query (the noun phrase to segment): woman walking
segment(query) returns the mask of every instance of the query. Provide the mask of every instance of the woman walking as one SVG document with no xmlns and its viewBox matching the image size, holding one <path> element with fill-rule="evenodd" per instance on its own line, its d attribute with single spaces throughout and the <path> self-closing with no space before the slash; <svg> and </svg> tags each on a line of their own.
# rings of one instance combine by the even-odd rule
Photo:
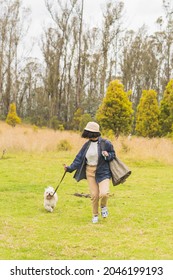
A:
<svg viewBox="0 0 173 280">
<path fill-rule="evenodd" d="M 64 167 L 67 172 L 72 172 L 76 170 L 74 177 L 78 181 L 83 179 L 87 179 L 91 196 L 92 206 L 92 212 L 93 216 L 92 220 L 93 224 L 98 222 L 99 210 L 99 201 L 100 199 L 101 214 L 104 219 L 108 216 L 108 210 L 107 205 L 109 193 L 109 188 L 111 173 L 109 166 L 109 162 L 115 158 L 115 152 L 113 146 L 111 142 L 101 137 L 99 126 L 96 122 L 88 122 L 82 134 L 82 137 L 88 139 L 79 152 L 70 166 L 66 166 Z"/>
</svg>

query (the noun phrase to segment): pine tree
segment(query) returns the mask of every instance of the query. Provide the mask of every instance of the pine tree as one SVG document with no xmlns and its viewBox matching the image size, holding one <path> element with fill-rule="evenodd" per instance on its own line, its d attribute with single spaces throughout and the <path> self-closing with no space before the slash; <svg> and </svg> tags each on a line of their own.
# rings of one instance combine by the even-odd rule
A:
<svg viewBox="0 0 173 280">
<path fill-rule="evenodd" d="M 6 119 L 6 123 L 12 126 L 13 127 L 17 126 L 15 125 L 21 123 L 21 119 L 19 118 L 16 112 L 16 107 L 15 103 L 11 103 L 13 104 L 10 104 L 10 106 L 8 114 Z"/>
<path fill-rule="evenodd" d="M 158 136 L 159 132 L 159 107 L 157 99 L 157 93 L 153 90 L 143 90 L 141 99 L 137 108 L 136 123 L 136 134 L 144 137 L 153 137 Z"/>
<path fill-rule="evenodd" d="M 120 133 L 125 134 L 129 133 L 131 131 L 132 119 L 133 110 L 132 109 L 132 104 L 129 99 L 128 96 L 130 92 L 128 93 L 124 92 L 124 87 L 122 83 L 121 84 L 119 80 L 115 80 L 111 82 L 110 83 L 107 89 L 106 95 L 103 100 L 97 112 L 96 117 L 97 120 L 103 129 L 107 130 L 111 130 L 118 136 Z"/>
<path fill-rule="evenodd" d="M 173 80 L 170 80 L 166 87 L 163 98 L 160 105 L 160 113 L 159 120 L 160 126 L 161 136 L 164 136 L 168 134 L 173 132 Z"/>
</svg>

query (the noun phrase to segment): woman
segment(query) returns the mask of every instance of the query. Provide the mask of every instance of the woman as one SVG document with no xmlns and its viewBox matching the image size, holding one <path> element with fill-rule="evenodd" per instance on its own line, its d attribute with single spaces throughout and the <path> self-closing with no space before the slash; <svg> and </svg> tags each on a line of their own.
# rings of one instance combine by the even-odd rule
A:
<svg viewBox="0 0 173 280">
<path fill-rule="evenodd" d="M 101 135 L 100 131 L 99 126 L 96 122 L 88 122 L 82 134 L 82 138 L 87 138 L 88 140 L 83 146 L 75 158 L 73 162 L 70 166 L 66 166 L 64 167 L 67 172 L 72 172 L 76 170 L 74 177 L 78 182 L 82 179 L 87 179 L 90 191 L 91 196 L 93 217 L 92 220 L 93 224 L 98 222 L 99 208 L 99 200 L 100 198 L 101 214 L 104 219 L 108 216 L 107 204 L 109 193 L 109 184 L 111 176 L 111 172 L 109 167 L 109 163 L 115 156 L 115 152 L 113 146 L 110 141 L 104 139 L 100 137 Z"/>
</svg>

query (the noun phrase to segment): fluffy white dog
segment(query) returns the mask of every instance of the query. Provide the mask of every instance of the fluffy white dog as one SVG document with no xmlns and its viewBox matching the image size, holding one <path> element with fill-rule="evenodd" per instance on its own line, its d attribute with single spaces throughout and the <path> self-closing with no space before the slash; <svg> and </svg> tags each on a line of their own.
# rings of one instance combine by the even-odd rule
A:
<svg viewBox="0 0 173 280">
<path fill-rule="evenodd" d="M 47 211 L 52 212 L 53 212 L 54 209 L 57 203 L 58 199 L 58 197 L 56 193 L 54 195 L 54 188 L 50 186 L 46 188 L 44 194 L 44 207 Z"/>
</svg>

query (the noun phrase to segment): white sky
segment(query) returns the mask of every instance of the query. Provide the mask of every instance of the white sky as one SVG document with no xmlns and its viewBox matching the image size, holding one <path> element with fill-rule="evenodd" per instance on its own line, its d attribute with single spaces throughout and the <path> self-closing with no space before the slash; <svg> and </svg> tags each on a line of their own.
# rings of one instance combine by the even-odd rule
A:
<svg viewBox="0 0 173 280">
<path fill-rule="evenodd" d="M 124 8 L 125 18 L 124 20 L 126 29 L 132 29 L 136 30 L 144 24 L 146 24 L 152 33 L 156 28 L 155 22 L 157 18 L 163 15 L 163 5 L 162 7 L 163 0 L 122 0 L 126 6 Z M 46 19 L 48 19 L 48 14 L 45 7 L 44 0 L 23 0 L 23 4 L 31 8 L 32 12 L 32 22 L 29 33 L 31 37 L 39 37 L 42 31 L 43 27 L 46 23 Z M 101 12 L 101 8 L 103 7 L 105 0 L 84 0 L 84 11 L 85 21 L 92 22 L 97 24 L 99 21 Z M 35 50 L 35 54 L 38 50 L 38 46 Z"/>
<path fill-rule="evenodd" d="M 135 29 L 135 30 L 142 26 L 144 24 L 146 24 L 149 28 L 151 32 L 155 30 L 156 24 L 155 26 L 155 21 L 161 16 L 164 14 L 163 7 L 163 0 L 124 0 L 125 6 L 126 16 L 127 14 L 128 29 Z"/>
</svg>

